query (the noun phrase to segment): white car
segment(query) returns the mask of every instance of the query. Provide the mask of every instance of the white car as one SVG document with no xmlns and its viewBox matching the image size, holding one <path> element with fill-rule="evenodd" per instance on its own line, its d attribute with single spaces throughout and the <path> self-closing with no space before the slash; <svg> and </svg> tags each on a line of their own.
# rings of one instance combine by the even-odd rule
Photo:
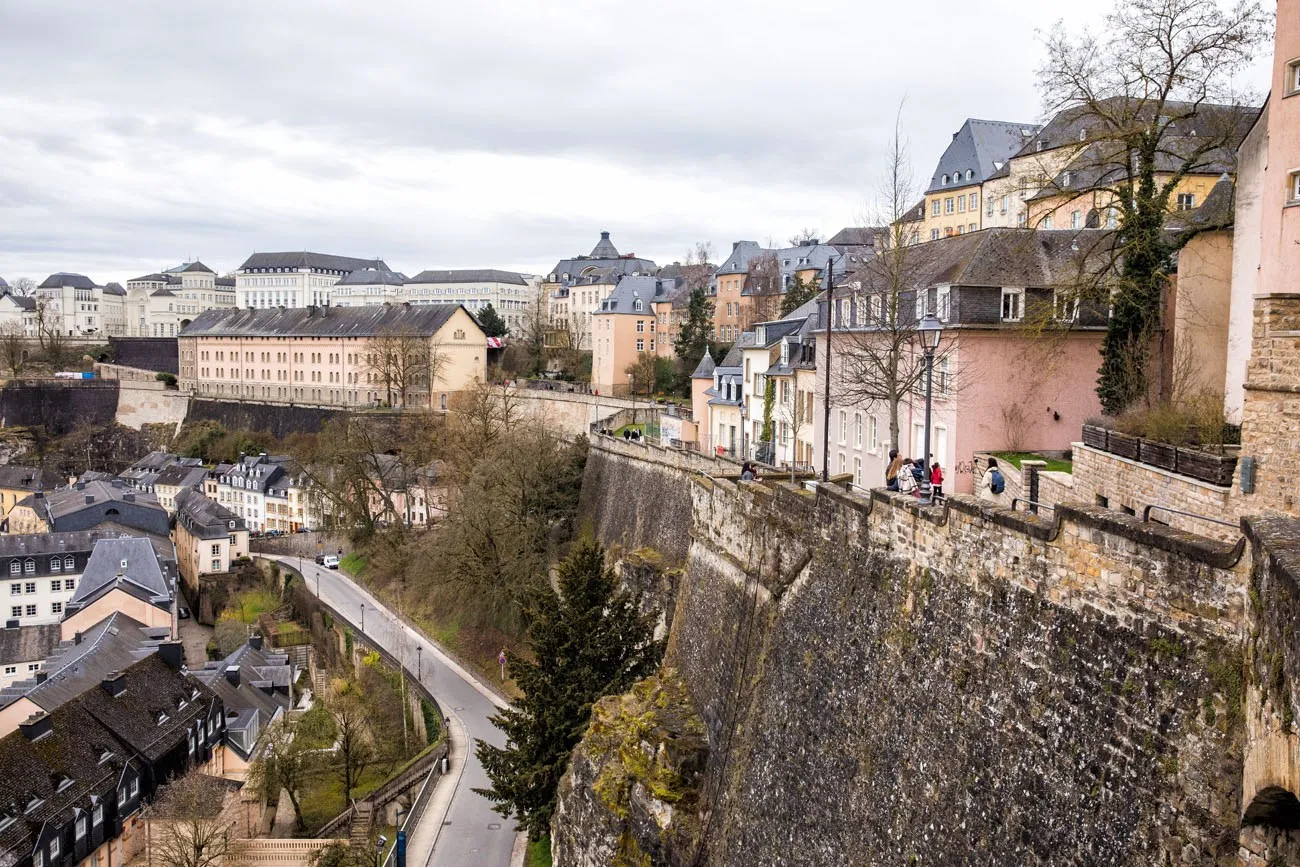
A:
<svg viewBox="0 0 1300 867">
<path fill-rule="evenodd" d="M 325 555 L 322 560 L 322 565 L 330 569 L 338 569 L 340 561 L 336 555 Z"/>
</svg>

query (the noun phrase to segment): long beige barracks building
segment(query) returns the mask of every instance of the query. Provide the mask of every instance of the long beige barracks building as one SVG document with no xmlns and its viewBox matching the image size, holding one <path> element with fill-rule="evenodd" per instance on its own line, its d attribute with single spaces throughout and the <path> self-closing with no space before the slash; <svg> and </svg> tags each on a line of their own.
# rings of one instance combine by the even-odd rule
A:
<svg viewBox="0 0 1300 867">
<path fill-rule="evenodd" d="M 460 305 L 391 304 L 359 307 L 312 306 L 296 308 L 213 310 L 202 313 L 180 334 L 180 388 L 202 397 L 331 406 L 384 406 L 445 408 L 449 396 L 486 377 L 486 336 L 472 316 Z"/>
</svg>

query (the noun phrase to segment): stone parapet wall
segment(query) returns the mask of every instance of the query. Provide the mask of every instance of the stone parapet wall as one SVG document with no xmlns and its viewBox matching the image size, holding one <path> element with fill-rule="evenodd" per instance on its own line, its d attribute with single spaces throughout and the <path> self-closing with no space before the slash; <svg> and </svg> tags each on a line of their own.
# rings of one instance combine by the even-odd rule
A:
<svg viewBox="0 0 1300 867">
<path fill-rule="evenodd" d="M 1214 538 L 1234 541 L 1242 536 L 1235 524 L 1241 504 L 1230 488 L 1221 487 L 1093 448 L 1077 442 L 1073 446 L 1073 500 L 1089 503 L 1101 503 L 1103 497 L 1107 508 L 1118 511 L 1131 510 L 1140 518 L 1146 505 L 1161 506 L 1206 517 L 1233 522 L 1234 526 L 1225 526 L 1208 521 L 1153 509 L 1151 517 L 1174 528 Z"/>
<path fill-rule="evenodd" d="M 688 545 L 684 563 L 665 556 L 666 580 L 655 577 L 653 552 L 624 553 L 624 573 L 671 613 L 668 664 L 678 671 L 708 741 L 699 805 L 670 825 L 702 829 L 679 843 L 663 832 L 663 805 L 651 801 L 604 817 L 597 784 L 609 758 L 586 746 L 563 787 L 555 836 L 570 863 L 599 863 L 599 853 L 621 852 L 630 863 L 723 865 L 934 864 L 1231 864 L 1237 855 L 1241 805 L 1243 636 L 1252 628 L 1246 589 L 1252 557 L 1240 548 L 1087 505 L 1062 505 L 1056 522 L 990 508 L 968 496 L 953 496 L 946 509 L 923 509 L 907 496 L 748 483 L 692 470 L 677 456 L 594 441 L 586 481 L 609 487 L 601 503 L 639 499 L 669 514 Z M 654 531 L 627 511 L 596 522 L 601 539 L 654 546 Z M 686 508 L 670 492 L 684 480 L 689 488 Z M 647 748 L 680 742 L 670 730 Z"/>
</svg>

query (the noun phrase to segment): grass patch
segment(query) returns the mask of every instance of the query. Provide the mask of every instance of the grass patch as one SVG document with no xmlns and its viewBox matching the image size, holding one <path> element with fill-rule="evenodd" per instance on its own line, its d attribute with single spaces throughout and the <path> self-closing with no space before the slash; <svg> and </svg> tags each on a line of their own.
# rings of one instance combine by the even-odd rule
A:
<svg viewBox="0 0 1300 867">
<path fill-rule="evenodd" d="M 250 589 L 237 594 L 228 601 L 222 613 L 223 618 L 233 618 L 245 624 L 254 624 L 263 613 L 271 612 L 280 607 L 281 601 L 277 595 L 267 590 L 261 589 Z"/>
<path fill-rule="evenodd" d="M 1005 460 L 1020 470 L 1022 460 L 1042 460 L 1046 462 L 1045 471 L 1072 473 L 1072 462 L 1058 458 L 1046 457 L 1037 453 L 1027 452 L 994 452 L 994 456 L 1001 460 Z"/>
<path fill-rule="evenodd" d="M 327 822 L 339 815 L 348 806 L 343 799 L 343 783 L 340 777 L 332 768 L 326 767 L 317 770 L 304 787 L 301 796 L 301 804 L 305 822 L 310 833 L 314 833 Z M 352 797 L 356 800 L 362 799 L 386 780 L 388 775 L 384 773 L 383 768 L 369 767 L 363 773 L 357 785 L 353 788 Z"/>
<path fill-rule="evenodd" d="M 340 569 L 359 579 L 363 577 L 368 565 L 368 559 L 365 554 L 353 551 L 347 554 L 340 560 Z"/>
<path fill-rule="evenodd" d="M 528 841 L 525 863 L 526 867 L 551 867 L 552 861 L 550 842 L 549 837 L 544 837 L 539 840 L 532 840 Z"/>
</svg>

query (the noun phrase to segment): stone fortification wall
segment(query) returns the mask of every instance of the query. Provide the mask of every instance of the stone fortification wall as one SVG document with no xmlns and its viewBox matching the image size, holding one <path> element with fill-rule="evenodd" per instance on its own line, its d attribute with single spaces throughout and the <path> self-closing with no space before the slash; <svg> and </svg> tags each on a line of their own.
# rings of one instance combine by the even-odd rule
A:
<svg viewBox="0 0 1300 867">
<path fill-rule="evenodd" d="M 1234 547 L 1089 506 L 1061 507 L 1059 523 L 991 509 L 968 497 L 953 497 L 947 510 L 922 510 L 906 497 L 751 484 L 701 476 L 667 459 L 633 468 L 633 452 L 597 441 L 588 462 L 589 480 L 611 487 L 593 507 L 636 495 L 661 503 L 688 476 L 691 538 L 683 570 L 674 581 L 656 582 L 644 574 L 650 559 L 642 555 L 631 571 L 672 610 L 669 663 L 679 675 L 708 737 L 703 773 L 656 798 L 655 780 L 631 781 L 632 796 L 589 836 L 564 825 L 564 815 L 590 815 L 595 803 L 580 783 L 565 788 L 555 835 L 557 864 L 593 864 L 613 850 L 635 863 L 692 863 L 701 840 L 706 865 L 1115 864 L 1230 864 L 1237 857 L 1245 728 L 1242 639 L 1250 623 L 1246 587 L 1251 558 Z M 595 524 L 606 541 L 652 545 L 656 531 L 629 512 L 616 509 Z M 600 779 L 598 744 L 581 751 L 582 779 Z"/>
<path fill-rule="evenodd" d="M 114 421 L 119 399 L 117 382 L 96 380 L 19 380 L 8 381 L 0 392 L 0 426 L 42 427 L 50 435 L 63 435 L 82 425 L 108 425 Z"/>
<path fill-rule="evenodd" d="M 627 399 L 605 396 L 535 388 L 521 388 L 511 391 L 523 413 L 543 422 L 558 435 L 569 439 L 581 435 L 586 435 L 597 422 L 608 418 L 620 410 L 632 408 L 633 402 Z M 637 404 L 642 412 L 648 407 L 647 402 L 642 401 Z"/>
<path fill-rule="evenodd" d="M 346 418 L 350 413 L 348 409 L 193 398 L 187 420 L 214 420 L 231 430 L 264 431 L 281 438 L 297 432 L 318 433 L 332 420 Z M 366 411 L 364 416 L 373 418 L 398 417 L 400 413 Z"/>
<path fill-rule="evenodd" d="M 159 372 L 179 373 L 179 361 L 178 338 L 127 338 L 109 337 L 109 343 L 113 359 L 117 364 Z"/>
</svg>

